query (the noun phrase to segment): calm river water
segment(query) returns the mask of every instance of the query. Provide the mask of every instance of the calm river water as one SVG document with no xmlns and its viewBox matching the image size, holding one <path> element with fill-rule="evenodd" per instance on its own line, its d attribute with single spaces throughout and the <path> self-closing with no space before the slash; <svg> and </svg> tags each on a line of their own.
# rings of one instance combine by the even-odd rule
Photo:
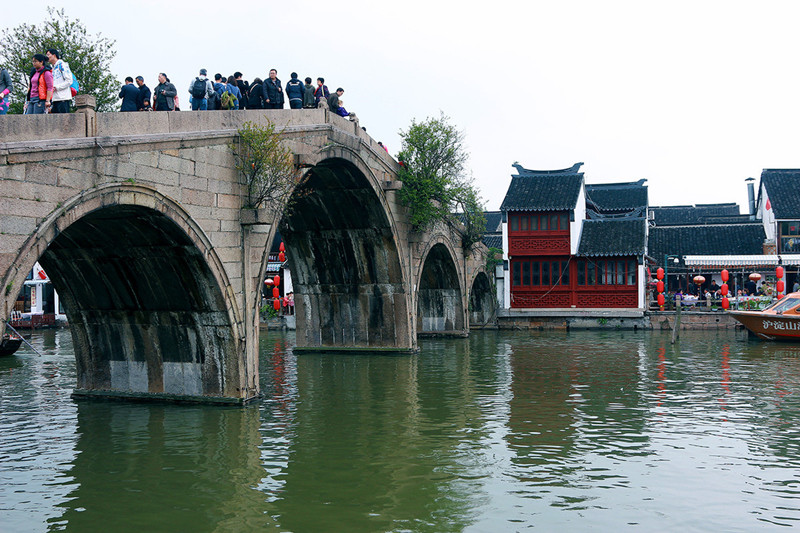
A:
<svg viewBox="0 0 800 533">
<path fill-rule="evenodd" d="M 42 358 L 25 349 L 0 361 L 0 531 L 327 532 L 416 531 L 426 532 L 585 531 L 755 531 L 800 523 L 800 347 L 748 341 L 736 333 L 685 333 L 674 347 L 666 333 L 600 332 L 477 332 L 468 339 L 422 341 L 418 356 L 293 355 L 294 335 L 272 334 L 261 340 L 262 401 L 244 408 L 137 404 L 71 400 L 76 370 L 70 334 L 62 330 L 34 334 L 32 341 L 45 354 Z"/>
</svg>

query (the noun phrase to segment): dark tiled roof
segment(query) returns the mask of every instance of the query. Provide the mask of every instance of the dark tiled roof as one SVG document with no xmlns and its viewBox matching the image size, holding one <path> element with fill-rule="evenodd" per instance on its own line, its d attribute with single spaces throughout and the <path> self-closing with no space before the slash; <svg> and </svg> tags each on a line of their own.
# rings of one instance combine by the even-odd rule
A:
<svg viewBox="0 0 800 533">
<path fill-rule="evenodd" d="M 649 231 L 648 255 L 658 261 L 662 261 L 665 255 L 759 255 L 763 254 L 764 229 L 762 223 L 749 223 L 745 224 L 733 224 L 651 227 Z"/>
<path fill-rule="evenodd" d="M 599 213 L 615 213 L 631 211 L 648 205 L 648 190 L 644 179 L 637 182 L 605 184 L 598 184 L 586 185 L 586 198 L 587 208 L 593 209 Z"/>
<path fill-rule="evenodd" d="M 483 213 L 486 219 L 486 223 L 485 234 L 502 234 L 502 213 L 499 211 L 488 211 Z"/>
<path fill-rule="evenodd" d="M 489 248 L 495 247 L 494 248 L 502 249 L 502 235 L 485 235 L 482 240 L 483 244 L 484 244 Z"/>
<path fill-rule="evenodd" d="M 752 222 L 749 214 L 740 214 L 742 215 L 718 216 L 714 216 L 704 217 L 704 222 L 707 224 L 740 224 Z"/>
<path fill-rule="evenodd" d="M 582 162 L 568 169 L 549 171 L 537 171 L 525 169 L 518 164 L 514 165 L 520 174 L 512 175 L 511 183 L 501 206 L 501 211 L 568 211 L 576 207 L 578 197 L 583 181 L 583 173 L 578 171 Z"/>
<path fill-rule="evenodd" d="M 642 218 L 637 219 L 611 219 L 583 220 L 578 255 L 589 256 L 621 256 L 642 255 L 645 251 L 646 221 Z"/>
<path fill-rule="evenodd" d="M 710 217 L 734 216 L 740 214 L 739 207 L 737 203 L 726 203 L 722 204 L 699 204 L 695 206 L 658 206 L 649 208 L 653 217 L 654 225 L 659 226 L 698 224 L 708 223 Z"/>
<path fill-rule="evenodd" d="M 800 218 L 800 169 L 764 169 L 761 176 L 761 182 L 766 190 L 774 214 L 777 219 L 796 219 Z M 761 194 L 761 190 L 759 187 L 759 198 Z"/>
</svg>

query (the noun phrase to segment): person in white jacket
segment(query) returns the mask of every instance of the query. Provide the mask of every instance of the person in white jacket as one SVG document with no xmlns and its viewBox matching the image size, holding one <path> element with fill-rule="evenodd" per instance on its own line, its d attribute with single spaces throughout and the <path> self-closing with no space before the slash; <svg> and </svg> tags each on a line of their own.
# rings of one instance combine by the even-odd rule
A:
<svg viewBox="0 0 800 533">
<path fill-rule="evenodd" d="M 63 61 L 60 57 L 60 52 L 55 49 L 48 49 L 46 53 L 49 62 L 52 66 L 53 80 L 54 89 L 52 100 L 51 113 L 69 113 L 72 97 L 71 88 L 73 81 L 73 75 L 67 62 Z"/>
</svg>

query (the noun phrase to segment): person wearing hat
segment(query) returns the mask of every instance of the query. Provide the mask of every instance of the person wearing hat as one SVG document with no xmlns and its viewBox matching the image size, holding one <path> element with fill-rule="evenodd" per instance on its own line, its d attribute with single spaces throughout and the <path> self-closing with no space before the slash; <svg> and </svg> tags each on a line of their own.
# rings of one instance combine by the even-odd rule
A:
<svg viewBox="0 0 800 533">
<path fill-rule="evenodd" d="M 145 84 L 143 76 L 140 75 L 135 78 L 136 84 L 139 89 L 139 96 L 137 99 L 137 111 L 151 111 L 151 91 L 147 85 Z"/>
<path fill-rule="evenodd" d="M 192 81 L 189 88 L 189 92 L 191 96 L 191 100 L 192 110 L 207 110 L 208 103 L 208 99 L 216 94 L 212 82 L 207 77 L 207 70 L 203 67 L 199 72 L 199 76 Z"/>
</svg>

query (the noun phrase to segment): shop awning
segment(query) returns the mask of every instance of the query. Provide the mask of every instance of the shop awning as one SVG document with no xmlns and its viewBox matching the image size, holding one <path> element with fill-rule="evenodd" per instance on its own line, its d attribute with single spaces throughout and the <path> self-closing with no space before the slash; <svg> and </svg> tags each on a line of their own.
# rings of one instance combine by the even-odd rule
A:
<svg viewBox="0 0 800 533">
<path fill-rule="evenodd" d="M 783 266 L 795 266 L 800 265 L 800 254 L 781 254 L 780 256 L 776 255 L 684 255 L 684 262 L 687 267 L 719 269 L 726 268 L 739 268 L 776 267 L 779 263 L 779 256 Z"/>
</svg>

